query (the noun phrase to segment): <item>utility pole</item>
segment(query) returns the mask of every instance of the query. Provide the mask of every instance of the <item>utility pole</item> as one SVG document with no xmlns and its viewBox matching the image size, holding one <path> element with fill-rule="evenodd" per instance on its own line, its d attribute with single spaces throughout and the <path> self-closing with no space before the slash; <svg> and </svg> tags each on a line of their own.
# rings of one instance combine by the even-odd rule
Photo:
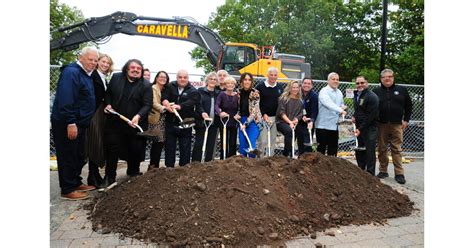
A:
<svg viewBox="0 0 474 248">
<path fill-rule="evenodd" d="M 381 33 L 382 31 L 381 42 L 381 48 L 380 67 L 380 71 L 382 71 L 385 67 L 385 55 L 386 51 L 387 31 L 387 14 L 388 4 L 388 0 L 383 0 L 383 9 L 382 24 Z"/>
</svg>

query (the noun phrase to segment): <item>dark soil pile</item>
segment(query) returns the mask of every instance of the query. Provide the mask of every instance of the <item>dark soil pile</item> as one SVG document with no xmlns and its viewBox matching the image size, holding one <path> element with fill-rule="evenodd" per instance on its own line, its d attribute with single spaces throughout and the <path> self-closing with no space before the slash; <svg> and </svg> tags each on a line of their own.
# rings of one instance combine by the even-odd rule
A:
<svg viewBox="0 0 474 248">
<path fill-rule="evenodd" d="M 99 198 L 91 214 L 93 226 L 96 231 L 121 233 L 125 236 L 162 244 L 199 246 L 224 244 L 234 246 L 252 246 L 264 244 L 273 244 L 290 239 L 299 235 L 306 235 L 332 227 L 351 224 L 383 223 L 386 219 L 409 215 L 413 209 L 413 204 L 406 195 L 400 194 L 348 161 L 338 158 L 324 156 L 320 154 L 309 153 L 294 161 L 281 156 L 259 159 L 249 159 L 242 157 L 233 157 L 223 161 L 215 161 L 203 164 L 193 163 L 185 167 L 170 169 L 157 169 L 123 183 Z"/>
</svg>

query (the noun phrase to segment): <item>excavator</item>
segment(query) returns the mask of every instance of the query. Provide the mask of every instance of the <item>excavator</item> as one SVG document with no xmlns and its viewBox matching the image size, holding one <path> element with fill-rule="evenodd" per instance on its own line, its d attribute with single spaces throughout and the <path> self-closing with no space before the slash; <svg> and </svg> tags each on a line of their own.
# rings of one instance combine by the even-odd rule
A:
<svg viewBox="0 0 474 248">
<path fill-rule="evenodd" d="M 188 41 L 196 44 L 205 49 L 207 57 L 216 70 L 224 69 L 232 75 L 240 75 L 247 72 L 255 76 L 266 76 L 269 67 L 275 67 L 279 69 L 279 79 L 298 79 L 311 76 L 310 64 L 305 62 L 305 56 L 277 53 L 273 46 L 267 46 L 259 47 L 255 44 L 245 43 L 224 42 L 219 35 L 209 28 L 200 24 L 192 18 L 188 17 L 160 18 L 141 16 L 128 12 L 116 12 L 106 16 L 89 18 L 81 22 L 68 26 L 59 28 L 57 31 L 65 34 L 59 38 L 50 41 L 50 51 L 61 49 L 67 51 L 77 49 L 81 43 L 92 42 L 99 44 L 105 43 L 115 34 L 120 33 L 130 35 L 137 35 L 178 40 Z"/>
</svg>

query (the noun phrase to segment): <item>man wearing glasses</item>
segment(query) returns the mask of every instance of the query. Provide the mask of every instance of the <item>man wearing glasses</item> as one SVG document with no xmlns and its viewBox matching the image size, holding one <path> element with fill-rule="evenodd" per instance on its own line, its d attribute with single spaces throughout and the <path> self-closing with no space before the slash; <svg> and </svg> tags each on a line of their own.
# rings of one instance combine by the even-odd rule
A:
<svg viewBox="0 0 474 248">
<path fill-rule="evenodd" d="M 122 120 L 116 115 L 106 114 L 105 135 L 106 156 L 105 181 L 103 187 L 110 187 L 116 183 L 116 174 L 118 159 L 120 158 L 127 161 L 127 175 L 131 177 L 141 175 L 140 168 L 140 162 L 144 160 L 145 154 L 145 139 L 136 135 L 137 131 L 136 125 L 147 128 L 148 114 L 151 108 L 153 100 L 153 96 L 151 84 L 143 78 L 143 65 L 141 61 L 137 59 L 130 59 L 123 67 L 121 72 L 113 74 L 105 95 L 106 113 L 113 111 L 120 113 L 131 121 L 127 123 Z"/>
<path fill-rule="evenodd" d="M 378 152 L 380 167 L 378 177 L 381 178 L 385 178 L 389 176 L 387 169 L 389 160 L 388 157 L 388 146 L 390 143 L 390 147 L 395 173 L 395 179 L 398 183 L 403 184 L 406 182 L 402 165 L 401 147 L 403 140 L 403 131 L 407 128 L 412 112 L 412 102 L 407 89 L 402 86 L 394 84 L 394 72 L 390 69 L 384 69 L 381 73 L 381 85 L 374 90 L 374 92 L 379 98 L 379 111 L 378 134 Z"/>
<path fill-rule="evenodd" d="M 379 101 L 377 95 L 368 88 L 368 82 L 363 75 L 356 78 L 356 90 L 354 98 L 354 115 L 352 120 L 355 124 L 356 128 L 354 133 L 358 140 L 358 149 L 355 151 L 358 167 L 374 176 L 375 176 L 375 171 L 376 157 L 375 153 L 377 129 L 377 123 L 379 108 Z M 363 147 L 366 149 L 359 149 Z"/>
</svg>

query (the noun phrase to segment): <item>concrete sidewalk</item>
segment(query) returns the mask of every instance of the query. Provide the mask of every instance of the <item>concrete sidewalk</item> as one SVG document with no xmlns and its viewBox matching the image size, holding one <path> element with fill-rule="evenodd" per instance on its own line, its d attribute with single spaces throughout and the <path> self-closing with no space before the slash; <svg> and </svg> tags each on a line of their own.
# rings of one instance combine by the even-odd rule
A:
<svg viewBox="0 0 474 248">
<path fill-rule="evenodd" d="M 407 184 L 401 185 L 394 181 L 393 165 L 389 165 L 389 173 L 391 177 L 381 180 L 403 194 L 407 194 L 414 203 L 417 210 L 410 216 L 391 219 L 384 225 L 343 226 L 317 233 L 316 238 L 302 237 L 286 242 L 286 247 L 316 247 L 316 244 L 326 245 L 326 247 L 424 247 L 424 160 L 420 160 L 404 165 Z M 117 234 L 100 234 L 93 231 L 91 223 L 87 218 L 87 212 L 81 207 L 89 201 L 73 201 L 61 200 L 57 172 L 53 170 L 50 174 L 50 192 L 51 196 L 50 217 L 50 247 L 57 247 L 167 247 L 154 244 L 147 244 L 140 240 L 121 237 Z M 128 178 L 125 174 L 126 166 L 122 164 L 118 166 L 117 176 L 119 184 Z M 141 164 L 141 172 L 146 171 L 148 161 Z M 87 176 L 87 164 L 83 170 L 84 183 Z M 93 191 L 94 196 L 100 192 Z"/>
</svg>

